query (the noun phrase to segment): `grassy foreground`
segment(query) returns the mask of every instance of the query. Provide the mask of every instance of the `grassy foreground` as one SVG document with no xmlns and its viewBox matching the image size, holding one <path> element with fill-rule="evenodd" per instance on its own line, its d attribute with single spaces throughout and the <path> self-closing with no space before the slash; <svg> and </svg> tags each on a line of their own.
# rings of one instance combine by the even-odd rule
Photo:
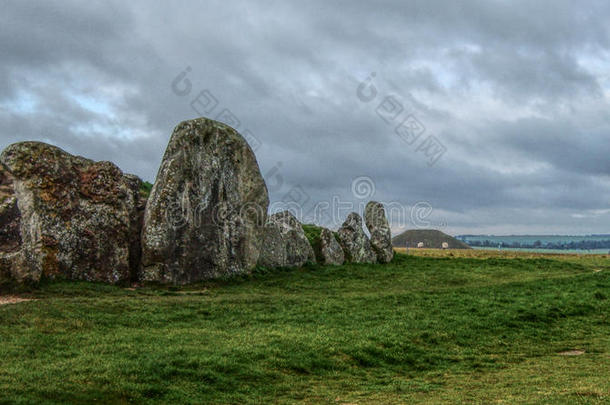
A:
<svg viewBox="0 0 610 405">
<path fill-rule="evenodd" d="M 423 257 L 399 255 L 392 264 L 381 266 L 353 265 L 259 272 L 250 277 L 176 289 L 146 287 L 135 290 L 82 283 L 53 283 L 25 295 L 35 301 L 0 306 L 0 403 L 111 403 L 144 402 L 171 403 L 408 403 L 607 403 L 610 399 L 610 261 L 600 256 L 563 259 L 532 257 Z M 562 356 L 557 353 L 577 349 L 586 352 L 578 356 Z"/>
</svg>

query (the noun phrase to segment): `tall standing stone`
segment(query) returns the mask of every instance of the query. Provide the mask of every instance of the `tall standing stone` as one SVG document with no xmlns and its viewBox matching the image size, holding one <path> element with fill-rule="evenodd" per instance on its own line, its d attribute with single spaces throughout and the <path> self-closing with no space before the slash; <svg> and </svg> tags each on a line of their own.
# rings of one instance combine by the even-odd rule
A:
<svg viewBox="0 0 610 405">
<path fill-rule="evenodd" d="M 142 279 L 150 281 L 184 283 L 251 271 L 258 261 L 269 199 L 266 187 L 253 152 L 246 142 L 235 130 L 224 124 L 204 118 L 181 122 L 175 129 L 166 151 L 146 208 L 142 238 Z"/>
<path fill-rule="evenodd" d="M 137 258 L 140 249 L 138 215 L 140 181 L 136 178 L 125 176 L 121 170 L 110 162 L 95 162 L 78 156 L 74 156 L 56 147 L 38 142 L 23 142 L 8 146 L 0 157 L 0 162 L 8 173 L 18 211 L 2 211 L 4 232 L 14 232 L 5 224 L 19 220 L 20 247 L 4 245 L 1 261 L 5 273 L 9 271 L 16 281 L 38 281 L 41 277 L 96 281 L 112 283 L 131 280 L 137 270 Z M 7 217 L 6 212 L 18 213 L 18 218 L 11 214 Z M 7 189 L 7 181 L 3 180 L 3 186 Z M 5 202 L 12 204 L 10 196 Z"/>
<path fill-rule="evenodd" d="M 379 202 L 371 201 L 366 205 L 365 212 L 365 222 L 370 234 L 370 240 L 372 248 L 376 255 L 378 263 L 388 263 L 393 259 L 394 254 L 391 237 L 391 231 L 385 212 L 383 205 Z"/>
<path fill-rule="evenodd" d="M 362 219 L 360 215 L 354 212 L 349 214 L 347 218 L 337 233 L 338 241 L 344 251 L 346 261 L 350 263 L 376 263 L 376 256 L 372 249 L 370 241 L 366 234 L 364 233 L 362 225 Z"/>
</svg>

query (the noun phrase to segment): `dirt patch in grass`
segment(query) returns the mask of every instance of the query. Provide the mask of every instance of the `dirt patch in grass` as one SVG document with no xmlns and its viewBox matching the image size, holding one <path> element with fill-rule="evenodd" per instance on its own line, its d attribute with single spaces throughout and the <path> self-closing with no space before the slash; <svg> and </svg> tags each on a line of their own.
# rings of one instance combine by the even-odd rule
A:
<svg viewBox="0 0 610 405">
<path fill-rule="evenodd" d="M 207 289 L 204 289 L 200 290 L 194 290 L 180 291 L 176 291 L 177 294 L 184 295 L 202 295 L 207 293 L 208 291 Z"/>
<path fill-rule="evenodd" d="M 567 351 L 559 352 L 558 355 L 565 356 L 577 356 L 585 354 L 585 351 L 583 350 L 571 350 Z"/>
<path fill-rule="evenodd" d="M 32 299 L 22 298 L 14 296 L 0 296 L 0 305 L 16 304 L 19 303 L 23 302 L 32 301 Z"/>
</svg>

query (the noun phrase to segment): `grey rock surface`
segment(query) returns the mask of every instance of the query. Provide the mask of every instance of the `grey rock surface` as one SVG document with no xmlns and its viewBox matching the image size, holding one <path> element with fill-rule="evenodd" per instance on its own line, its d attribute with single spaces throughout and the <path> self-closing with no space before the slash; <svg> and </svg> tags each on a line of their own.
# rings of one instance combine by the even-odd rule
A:
<svg viewBox="0 0 610 405">
<path fill-rule="evenodd" d="M 21 220 L 21 214 L 19 210 L 14 190 L 14 186 L 12 177 L 8 171 L 0 164 L 0 252 L 13 252 L 19 249 L 22 243 L 20 226 Z"/>
<path fill-rule="evenodd" d="M 342 248 L 336 239 L 332 231 L 326 228 L 322 228 L 320 235 L 319 250 L 318 255 L 320 263 L 326 265 L 342 265 L 345 261 L 345 255 Z"/>
<path fill-rule="evenodd" d="M 292 213 L 288 211 L 284 211 L 279 213 L 274 214 L 269 217 L 269 222 L 278 228 L 285 247 L 285 266 L 292 267 L 299 267 L 309 262 L 316 263 L 315 256 L 313 249 L 306 236 L 301 224 Z"/>
<path fill-rule="evenodd" d="M 354 212 L 349 214 L 347 218 L 337 233 L 339 243 L 343 249 L 346 261 L 350 263 L 376 263 L 376 256 L 372 249 L 370 241 L 366 234 L 364 232 L 362 226 L 362 219 L 360 215 Z"/>
<path fill-rule="evenodd" d="M 19 216 L 19 246 L 5 246 L 2 259 L 4 269 L 9 268 L 14 278 L 20 281 L 38 281 L 42 277 L 94 281 L 113 283 L 131 280 L 137 270 L 135 266 L 140 245 L 137 206 L 141 206 L 138 181 L 126 177 L 119 168 L 109 162 L 95 162 L 78 156 L 74 156 L 56 147 L 38 142 L 22 142 L 8 146 L 0 157 L 0 162 L 10 176 Z M 3 219 L 3 232 L 12 232 L 6 225 Z"/>
<path fill-rule="evenodd" d="M 242 136 L 225 124 L 204 118 L 181 122 L 174 130 L 146 207 L 142 237 L 142 267 L 141 278 L 145 281 L 169 282 L 181 284 L 223 276 L 251 272 L 259 258 L 269 201 L 266 187 L 254 154 Z"/>
<path fill-rule="evenodd" d="M 287 255 L 286 242 L 283 237 L 278 224 L 269 221 L 265 227 L 262 246 L 258 264 L 267 268 L 287 267 Z"/>
<path fill-rule="evenodd" d="M 394 258 L 394 251 L 392 245 L 391 231 L 385 212 L 383 205 L 379 202 L 371 201 L 366 205 L 365 212 L 365 222 L 370 234 L 370 240 L 372 248 L 375 253 L 379 263 L 388 263 Z"/>
</svg>

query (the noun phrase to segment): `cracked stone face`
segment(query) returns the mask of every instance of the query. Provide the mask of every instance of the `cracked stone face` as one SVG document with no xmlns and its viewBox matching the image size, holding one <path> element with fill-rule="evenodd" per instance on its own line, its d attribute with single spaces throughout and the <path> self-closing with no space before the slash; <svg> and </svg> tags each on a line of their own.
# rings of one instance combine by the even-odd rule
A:
<svg viewBox="0 0 610 405">
<path fill-rule="evenodd" d="M 21 214 L 18 207 L 14 189 L 13 179 L 9 172 L 0 164 L 0 252 L 8 253 L 13 252 L 19 249 L 22 244 L 20 227 L 21 221 Z"/>
</svg>

